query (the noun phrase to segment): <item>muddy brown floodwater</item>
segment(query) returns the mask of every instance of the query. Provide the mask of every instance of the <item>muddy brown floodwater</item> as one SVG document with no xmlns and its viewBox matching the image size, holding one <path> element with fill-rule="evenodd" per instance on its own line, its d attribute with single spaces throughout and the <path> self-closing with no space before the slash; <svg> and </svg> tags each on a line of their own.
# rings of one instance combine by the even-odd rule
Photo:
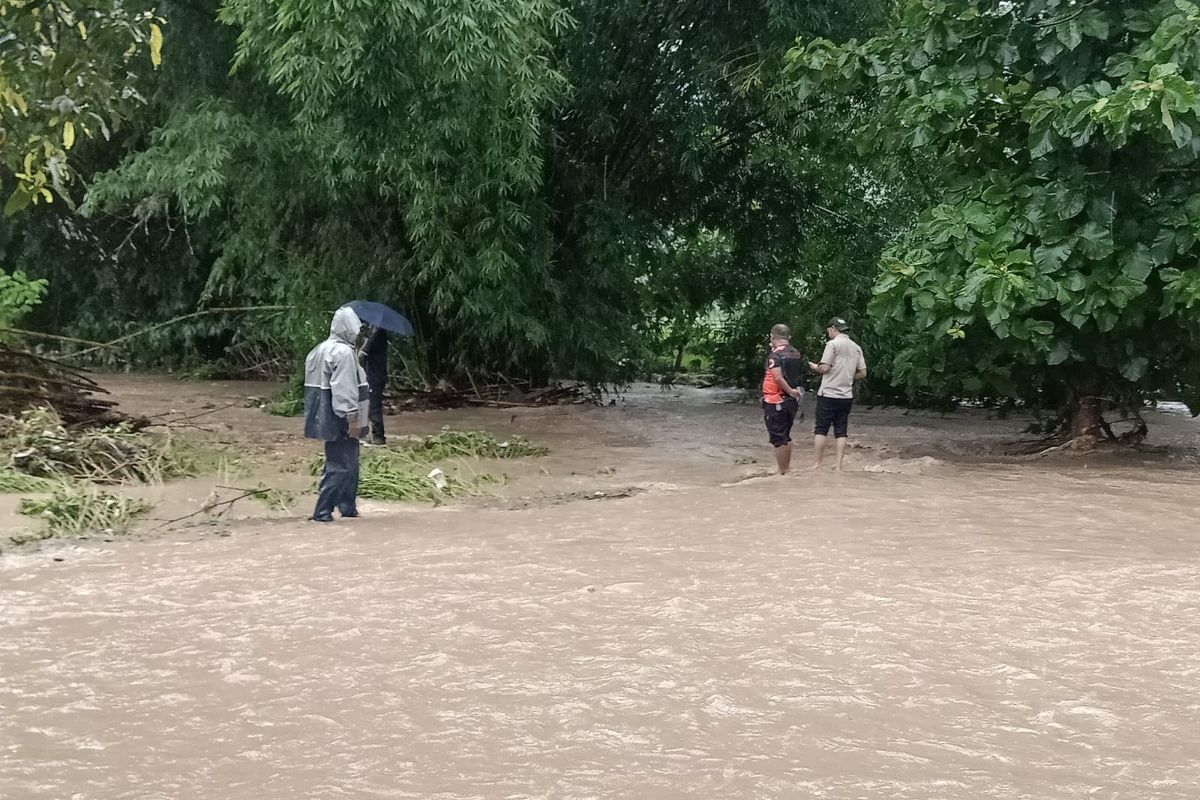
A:
<svg viewBox="0 0 1200 800">
<path fill-rule="evenodd" d="M 136 541 L 0 555 L 0 796 L 7 799 L 542 798 L 1187 798 L 1200 796 L 1200 519 L 1195 458 L 1200 428 L 1184 417 L 1154 416 L 1160 450 L 1111 458 L 1014 461 L 989 457 L 997 442 L 1019 438 L 1020 421 L 879 411 L 859 414 L 850 472 L 759 478 L 767 458 L 756 410 L 696 391 L 661 397 L 645 391 L 612 408 L 393 416 L 393 428 L 423 432 L 447 423 L 539 434 L 556 449 L 542 467 L 517 474 L 506 493 L 546 502 L 424 510 L 375 505 L 367 518 L 317 529 L 293 517 L 237 521 L 223 536 L 167 535 Z M 236 410 L 227 427 L 270 451 L 305 452 L 284 422 Z M 638 496 L 604 501 L 553 502 L 556 492 L 610 491 L 619 485 L 643 490 Z M 129 378 L 116 388 L 132 402 L 167 389 Z M 235 397 L 247 387 L 218 384 L 207 391 Z"/>
</svg>

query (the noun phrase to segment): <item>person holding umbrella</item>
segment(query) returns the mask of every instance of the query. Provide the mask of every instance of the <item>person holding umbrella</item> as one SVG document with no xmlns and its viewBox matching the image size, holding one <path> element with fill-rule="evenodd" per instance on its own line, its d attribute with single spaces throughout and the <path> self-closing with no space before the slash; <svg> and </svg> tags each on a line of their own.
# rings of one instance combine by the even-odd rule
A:
<svg viewBox="0 0 1200 800">
<path fill-rule="evenodd" d="M 357 300 L 348 304 L 362 322 L 371 326 L 367 339 L 360 353 L 366 373 L 369 390 L 369 417 L 371 444 L 386 445 L 383 415 L 383 401 L 388 375 L 388 335 L 389 330 L 405 337 L 413 334 L 412 324 L 402 315 L 385 304 L 369 301 Z"/>
<path fill-rule="evenodd" d="M 332 522 L 335 507 L 345 519 L 360 516 L 357 507 L 360 449 L 359 440 L 365 433 L 368 393 L 366 375 L 357 358 L 355 344 L 363 323 L 350 307 L 341 307 L 334 314 L 328 338 L 310 351 L 305 362 L 305 437 L 324 441 L 325 462 L 315 509 L 311 519 L 323 523 Z"/>
<path fill-rule="evenodd" d="M 383 414 L 383 400 L 388 374 L 388 347 L 387 330 L 374 325 L 369 328 L 367 338 L 360 353 L 365 370 L 369 391 L 369 411 L 370 443 L 374 445 L 386 445 Z"/>
</svg>

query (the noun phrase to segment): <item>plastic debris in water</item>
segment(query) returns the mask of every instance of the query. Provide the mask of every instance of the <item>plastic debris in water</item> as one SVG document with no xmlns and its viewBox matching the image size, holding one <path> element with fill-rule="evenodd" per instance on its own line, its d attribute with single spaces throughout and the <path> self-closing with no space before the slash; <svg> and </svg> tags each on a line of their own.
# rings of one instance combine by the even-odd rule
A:
<svg viewBox="0 0 1200 800">
<path fill-rule="evenodd" d="M 445 490 L 447 486 L 447 480 L 443 471 L 439 468 L 435 468 L 427 476 L 434 484 L 439 491 Z"/>
</svg>

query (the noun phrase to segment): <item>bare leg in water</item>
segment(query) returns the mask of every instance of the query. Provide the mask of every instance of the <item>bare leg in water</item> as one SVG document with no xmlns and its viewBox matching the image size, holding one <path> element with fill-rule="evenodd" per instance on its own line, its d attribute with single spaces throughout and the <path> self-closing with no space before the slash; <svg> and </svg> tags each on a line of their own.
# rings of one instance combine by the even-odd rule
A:
<svg viewBox="0 0 1200 800">
<path fill-rule="evenodd" d="M 819 469 L 822 465 L 823 455 L 827 440 L 827 436 L 823 435 L 814 435 L 814 462 L 811 469 Z"/>
<path fill-rule="evenodd" d="M 775 455 L 780 476 L 785 475 L 789 472 L 793 448 L 792 443 L 787 444 L 775 447 Z"/>
<path fill-rule="evenodd" d="M 848 441 L 846 437 L 836 438 L 836 462 L 835 471 L 842 472 L 844 456 Z"/>
</svg>

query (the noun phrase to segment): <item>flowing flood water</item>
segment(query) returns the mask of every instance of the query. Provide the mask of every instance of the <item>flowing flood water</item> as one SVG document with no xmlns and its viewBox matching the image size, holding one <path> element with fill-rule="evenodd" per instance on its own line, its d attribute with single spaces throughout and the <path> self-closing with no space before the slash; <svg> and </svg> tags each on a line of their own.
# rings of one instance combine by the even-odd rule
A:
<svg viewBox="0 0 1200 800">
<path fill-rule="evenodd" d="M 17 799 L 358 798 L 1177 798 L 1200 797 L 1200 496 L 1196 468 L 1161 462 L 951 463 L 890 457 L 918 439 L 963 447 L 963 423 L 863 413 L 850 471 L 740 480 L 734 457 L 768 459 L 755 409 L 709 402 L 700 407 L 645 398 L 624 408 L 542 412 L 504 422 L 538 428 L 589 475 L 603 463 L 647 490 L 629 498 L 537 505 L 521 510 L 474 507 L 418 511 L 382 507 L 367 518 L 320 528 L 292 519 L 240 523 L 229 535 L 114 543 L 101 548 L 0 556 L 0 797 Z M 1189 419 L 1167 426 L 1174 443 L 1195 444 Z M 563 473 L 563 485 L 578 489 L 584 478 Z"/>
</svg>

